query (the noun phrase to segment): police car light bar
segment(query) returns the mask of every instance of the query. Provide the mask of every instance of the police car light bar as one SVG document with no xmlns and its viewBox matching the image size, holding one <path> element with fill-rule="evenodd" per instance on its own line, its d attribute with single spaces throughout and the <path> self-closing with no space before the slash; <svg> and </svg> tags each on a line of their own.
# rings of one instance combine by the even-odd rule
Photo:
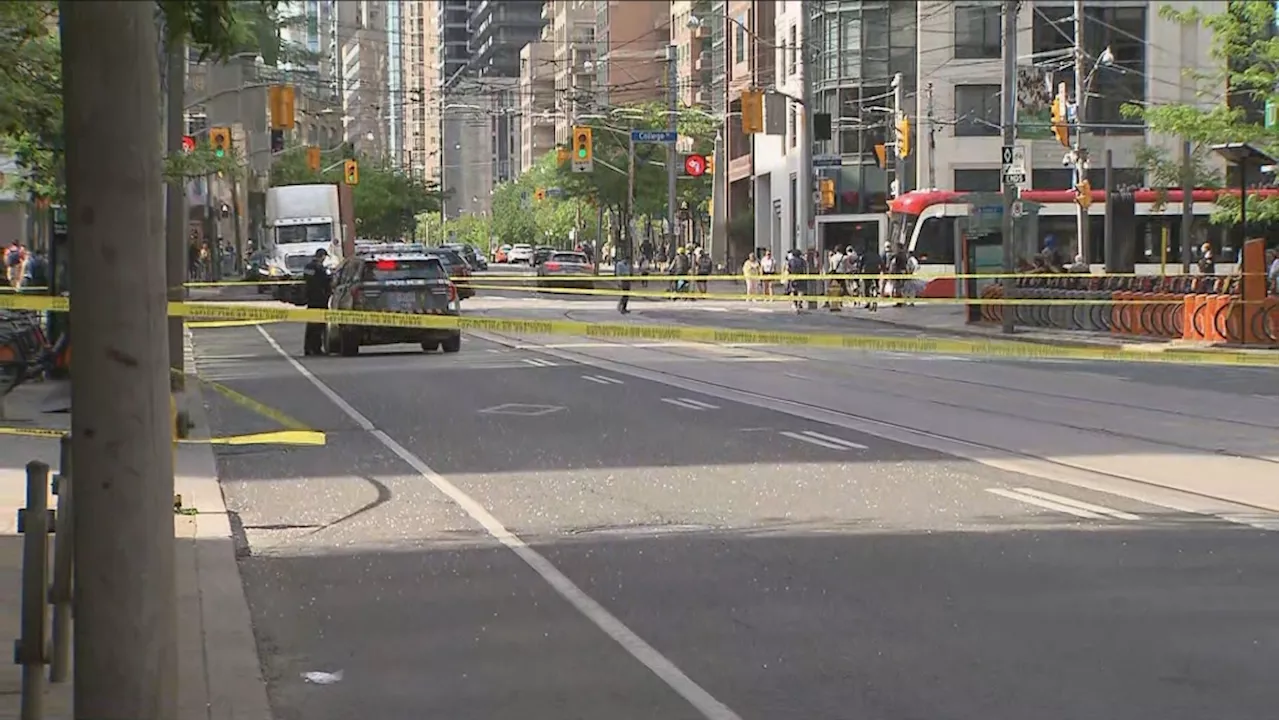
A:
<svg viewBox="0 0 1280 720">
<path fill-rule="evenodd" d="M 419 243 L 357 242 L 355 252 L 360 255 L 389 254 L 424 254 L 426 250 L 426 245 Z"/>
</svg>

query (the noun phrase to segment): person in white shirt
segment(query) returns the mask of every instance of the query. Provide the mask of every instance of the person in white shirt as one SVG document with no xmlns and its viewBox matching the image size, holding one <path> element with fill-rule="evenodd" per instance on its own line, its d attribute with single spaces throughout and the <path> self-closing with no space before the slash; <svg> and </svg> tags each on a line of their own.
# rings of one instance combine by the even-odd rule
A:
<svg viewBox="0 0 1280 720">
<path fill-rule="evenodd" d="M 769 296 L 773 296 L 774 282 L 772 276 L 776 274 L 778 270 L 777 262 L 772 254 L 771 250 L 766 250 L 760 261 L 762 276 L 759 289 L 762 290 L 764 295 Z"/>
</svg>

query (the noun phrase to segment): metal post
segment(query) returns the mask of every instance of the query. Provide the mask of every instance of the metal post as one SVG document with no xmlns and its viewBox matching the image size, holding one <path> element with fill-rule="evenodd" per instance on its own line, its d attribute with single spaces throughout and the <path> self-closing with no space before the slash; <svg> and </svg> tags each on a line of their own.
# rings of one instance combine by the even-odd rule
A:
<svg viewBox="0 0 1280 720">
<path fill-rule="evenodd" d="M 71 663 L 71 616 L 73 564 L 73 531 L 71 445 L 71 437 L 69 433 L 60 437 L 60 447 L 58 475 L 53 478 L 53 490 L 57 497 L 56 522 L 52 579 L 49 591 L 49 601 L 53 606 L 50 646 L 51 650 L 49 680 L 54 683 L 64 682 L 69 678 Z"/>
<path fill-rule="evenodd" d="M 724 151 L 723 132 L 718 130 L 715 137 L 713 153 L 713 160 L 714 172 L 712 176 L 711 221 L 711 227 L 710 240 L 708 249 L 721 247 L 721 243 L 727 249 L 727 227 L 725 210 L 727 177 L 727 164 Z"/>
<path fill-rule="evenodd" d="M 1111 149 L 1107 149 L 1104 154 L 1104 195 L 1105 199 L 1104 212 L 1104 272 L 1120 271 L 1116 265 L 1116 246 L 1114 234 L 1113 193 L 1115 194 L 1113 164 L 1113 154 Z"/>
<path fill-rule="evenodd" d="M 1182 146 L 1182 175 L 1181 182 L 1183 198 L 1182 203 L 1182 215 L 1180 233 L 1182 274 L 1189 274 L 1193 256 L 1192 250 L 1194 211 L 1193 197 L 1194 185 L 1194 172 L 1192 152 L 1192 143 L 1188 140 L 1184 140 Z"/>
<path fill-rule="evenodd" d="M 1003 15 L 1003 43 L 1002 140 L 1004 145 L 1011 146 L 1015 143 L 1017 102 L 1016 86 L 1017 68 L 1017 19 L 1019 0 L 1005 0 Z M 1018 195 L 1017 185 L 1002 177 L 1004 183 L 1002 249 L 1003 260 L 1002 297 L 1007 301 L 1014 299 L 1015 285 L 1013 275 L 1015 268 L 1015 219 L 1013 215 L 1013 207 Z M 1002 310 L 1002 333 L 1012 334 L 1015 330 L 1015 307 L 1007 303 Z"/>
<path fill-rule="evenodd" d="M 43 665 L 47 662 L 45 634 L 48 572 L 48 518 L 47 497 L 49 490 L 49 466 L 36 460 L 27 464 L 26 506 L 20 516 L 23 547 L 20 638 L 15 655 L 15 661 L 22 666 L 22 690 L 20 709 L 20 720 L 41 720 L 43 715 L 44 685 Z"/>
<path fill-rule="evenodd" d="M 186 231 L 187 215 L 185 181 L 179 178 L 172 178 L 167 182 L 165 218 L 167 299 L 173 303 L 185 300 L 184 286 L 188 268 Z M 166 78 L 166 151 L 171 157 L 182 153 L 185 129 L 185 74 L 187 61 L 185 46 L 179 42 L 171 42 L 167 55 Z M 168 352 L 171 390 L 181 391 L 185 386 L 184 347 L 184 327 L 182 317 L 168 317 Z"/>
<path fill-rule="evenodd" d="M 1088 93 L 1086 85 L 1086 58 L 1084 44 L 1084 21 L 1085 5 L 1084 0 L 1074 0 L 1074 30 L 1075 34 L 1074 57 L 1074 64 L 1076 112 L 1074 127 L 1074 170 L 1075 184 L 1078 185 L 1088 179 L 1088 153 L 1082 146 L 1082 141 Z M 1089 209 L 1078 204 L 1077 211 L 1079 250 L 1086 264 L 1091 263 Z"/>
<path fill-rule="evenodd" d="M 627 243 L 631 242 L 629 231 L 632 217 L 634 216 L 635 176 L 635 168 L 636 158 L 634 137 L 630 137 L 628 149 L 628 186 L 626 218 L 628 232 L 627 235 Z"/>
<path fill-rule="evenodd" d="M 813 115 L 816 109 L 809 53 L 809 22 L 807 17 L 801 20 L 805 27 L 798 52 L 803 119 L 796 130 L 800 147 L 800 164 L 798 175 L 797 207 L 794 212 L 802 239 L 797 245 L 804 251 L 813 246 L 811 232 L 814 216 Z M 828 52 L 835 50 L 827 47 Z"/>
<path fill-rule="evenodd" d="M 929 151 L 927 173 L 929 188 L 936 188 L 936 165 L 935 161 L 936 147 L 936 133 L 933 83 L 928 83 L 926 87 L 927 101 L 927 126 Z"/>
<path fill-rule="evenodd" d="M 668 44 L 666 48 L 666 55 L 668 74 L 668 131 L 678 132 L 677 114 L 679 109 L 678 70 L 676 63 L 676 46 Z M 667 170 L 668 190 L 667 194 L 668 212 L 668 244 L 675 241 L 677 210 L 676 198 L 677 176 L 676 168 L 678 155 L 675 143 L 669 143 L 668 148 Z M 634 158 L 634 148 L 632 154 Z"/>
<path fill-rule="evenodd" d="M 902 108 L 904 100 L 903 73 L 895 73 L 892 80 L 894 120 L 894 130 L 896 134 L 896 128 L 902 117 Z M 893 197 L 899 195 L 906 191 L 904 179 L 904 171 L 905 163 L 897 142 L 895 142 L 893 161 L 894 174 Z M 892 240 L 893 244 L 891 248 L 895 253 L 898 249 L 898 241 L 896 235 Z M 902 139 L 909 143 L 909 138 Z"/>
</svg>

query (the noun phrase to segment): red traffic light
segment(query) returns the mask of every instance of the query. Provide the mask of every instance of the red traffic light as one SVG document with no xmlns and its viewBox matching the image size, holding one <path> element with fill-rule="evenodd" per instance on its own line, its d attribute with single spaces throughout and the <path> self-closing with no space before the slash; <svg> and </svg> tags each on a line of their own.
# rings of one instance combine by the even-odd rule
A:
<svg viewBox="0 0 1280 720">
<path fill-rule="evenodd" d="M 684 166 L 686 174 L 693 177 L 701 176 L 705 173 L 707 165 L 706 158 L 701 155 L 688 155 L 685 159 Z"/>
<path fill-rule="evenodd" d="M 196 146 L 196 142 L 194 137 L 185 134 L 182 139 L 182 148 L 184 152 L 191 152 L 195 150 Z"/>
</svg>

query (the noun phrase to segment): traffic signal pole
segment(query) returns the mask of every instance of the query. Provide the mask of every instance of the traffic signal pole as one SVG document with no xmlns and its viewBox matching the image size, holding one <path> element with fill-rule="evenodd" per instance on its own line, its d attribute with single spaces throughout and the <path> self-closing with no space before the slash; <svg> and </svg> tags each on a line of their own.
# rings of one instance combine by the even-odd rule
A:
<svg viewBox="0 0 1280 720">
<path fill-rule="evenodd" d="M 81 719 L 169 720 L 178 716 L 173 454 L 166 332 L 164 219 L 161 94 L 157 80 L 162 60 L 153 3 L 59 2 L 66 151 L 67 216 L 76 249 L 71 255 L 71 323 L 75 332 L 72 379 L 72 463 L 76 470 L 73 527 L 74 574 L 73 583 L 74 718 Z"/>
<path fill-rule="evenodd" d="M 1002 117 L 1001 121 L 1002 141 L 1005 146 L 1013 146 L 1016 139 L 1017 97 L 1016 89 L 1017 67 L 1017 20 L 1019 0 L 1005 0 L 1003 14 L 1003 40 Z M 1002 297 L 1007 300 L 1012 299 L 1016 290 L 1013 275 L 1015 268 L 1015 232 L 1016 226 L 1013 210 L 1018 194 L 1018 186 L 1003 177 L 1002 255 Z M 1013 305 L 1003 305 L 1002 310 L 1002 333 L 1012 334 L 1015 330 L 1015 314 Z"/>
<path fill-rule="evenodd" d="M 676 199 L 678 154 L 675 142 L 668 143 L 667 175 L 668 185 L 667 199 L 668 207 L 668 234 L 667 243 L 670 248 L 676 237 L 677 205 Z M 668 75 L 668 130 L 673 133 L 678 132 L 677 116 L 679 109 L 678 69 L 676 63 L 676 46 L 668 44 L 666 48 L 666 55 Z M 632 153 L 634 158 L 634 147 Z"/>
<path fill-rule="evenodd" d="M 1085 5 L 1084 0 L 1074 0 L 1074 31 L 1075 35 L 1074 50 L 1075 115 L 1073 152 L 1075 181 L 1073 186 L 1078 187 L 1088 179 L 1088 152 L 1082 146 L 1084 115 L 1088 95 L 1084 41 L 1084 21 Z M 1078 240 L 1078 251 L 1086 265 L 1092 262 L 1090 250 L 1090 229 L 1088 203 L 1077 203 Z"/>
</svg>

